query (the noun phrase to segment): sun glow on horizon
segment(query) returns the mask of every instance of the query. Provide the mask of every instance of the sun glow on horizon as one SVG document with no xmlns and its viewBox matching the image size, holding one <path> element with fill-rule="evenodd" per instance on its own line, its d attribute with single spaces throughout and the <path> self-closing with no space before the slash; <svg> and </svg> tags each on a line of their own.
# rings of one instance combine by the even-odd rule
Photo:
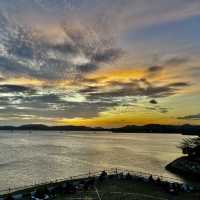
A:
<svg viewBox="0 0 200 200">
<path fill-rule="evenodd" d="M 62 124 L 66 124 L 92 126 L 117 127 L 130 124 L 146 124 L 150 123 L 175 124 L 189 123 L 194 124 L 200 123 L 200 85 L 199 54 L 200 50 L 199 35 L 200 3 L 196 1 L 181 2 L 181 0 L 167 3 L 154 1 L 150 4 L 133 0 L 128 0 L 122 3 L 109 0 L 103 2 L 88 0 L 70 2 L 70 7 L 68 1 L 59 1 L 55 4 L 51 0 L 42 2 L 29 0 L 10 3 L 9 1 L 1 0 L 0 5 L 1 9 L 0 20 L 0 100 L 1 107 L 0 123 L 17 125 L 29 123 Z"/>
</svg>

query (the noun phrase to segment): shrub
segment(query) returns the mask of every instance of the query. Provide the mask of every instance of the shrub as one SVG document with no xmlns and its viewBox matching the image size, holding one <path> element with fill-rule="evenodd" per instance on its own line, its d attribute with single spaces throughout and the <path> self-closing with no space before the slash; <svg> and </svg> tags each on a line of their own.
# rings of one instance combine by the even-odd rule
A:
<svg viewBox="0 0 200 200">
<path fill-rule="evenodd" d="M 182 149 L 183 154 L 187 154 L 188 156 L 192 156 L 192 155 L 196 156 L 200 156 L 200 136 L 196 137 L 190 138 L 184 138 L 180 145 L 179 146 L 180 149 Z"/>
</svg>

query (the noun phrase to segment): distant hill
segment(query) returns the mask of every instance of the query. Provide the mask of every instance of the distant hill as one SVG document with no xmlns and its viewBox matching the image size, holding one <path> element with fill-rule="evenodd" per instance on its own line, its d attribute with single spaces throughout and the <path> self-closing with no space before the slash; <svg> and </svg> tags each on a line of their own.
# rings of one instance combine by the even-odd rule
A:
<svg viewBox="0 0 200 200">
<path fill-rule="evenodd" d="M 17 126 L 0 126 L 0 130 L 35 130 L 58 131 L 103 131 L 106 129 L 102 128 L 98 128 L 100 127 L 94 128 L 82 126 L 69 126 L 71 125 L 67 126 L 49 126 L 41 124 L 25 124 L 27 125 Z"/>
<path fill-rule="evenodd" d="M 170 125 L 152 124 L 147 124 L 149 125 L 139 126 L 133 125 L 129 125 L 124 127 L 118 128 L 116 128 L 110 129 L 114 132 L 127 132 L 144 133 L 176 133 L 196 135 L 200 135 L 200 125 L 192 125 L 188 124 L 182 125 Z"/>
<path fill-rule="evenodd" d="M 200 125 L 192 125 L 188 124 L 182 125 L 171 125 L 151 124 L 141 126 L 135 125 L 130 125 L 118 128 L 112 128 L 108 129 L 100 127 L 93 128 L 84 126 L 74 126 L 70 125 L 62 126 L 49 126 L 42 124 L 25 124 L 27 125 L 17 126 L 0 126 L 0 130 L 36 130 L 57 131 L 113 131 L 111 132 L 137 133 L 178 133 L 190 135 L 200 135 Z"/>
</svg>

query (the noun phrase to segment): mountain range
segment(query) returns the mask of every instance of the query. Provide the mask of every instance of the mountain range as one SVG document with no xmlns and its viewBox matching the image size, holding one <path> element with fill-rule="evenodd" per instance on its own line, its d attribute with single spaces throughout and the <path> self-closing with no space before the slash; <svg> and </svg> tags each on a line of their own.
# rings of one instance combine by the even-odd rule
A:
<svg viewBox="0 0 200 200">
<path fill-rule="evenodd" d="M 51 131 L 109 131 L 117 133 L 117 132 L 126 133 L 175 133 L 173 134 L 178 133 L 192 135 L 200 135 L 200 125 L 192 125 L 188 124 L 182 125 L 171 125 L 151 124 L 141 126 L 135 125 L 128 125 L 123 127 L 117 128 L 109 128 L 95 127 L 95 128 L 83 126 L 73 126 L 69 125 L 63 126 L 49 126 L 42 124 L 25 124 L 27 125 L 15 126 L 0 126 L 0 130 L 12 130 L 10 131 L 18 130 L 22 130 Z"/>
</svg>

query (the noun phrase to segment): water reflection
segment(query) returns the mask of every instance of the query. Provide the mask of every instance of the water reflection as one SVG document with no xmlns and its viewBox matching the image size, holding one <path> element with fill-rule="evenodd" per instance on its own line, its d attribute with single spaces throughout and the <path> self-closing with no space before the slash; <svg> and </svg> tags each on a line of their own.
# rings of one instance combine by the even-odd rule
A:
<svg viewBox="0 0 200 200">
<path fill-rule="evenodd" d="M 176 176 L 166 171 L 164 167 L 167 163 L 180 156 L 181 154 L 177 146 L 184 136 L 171 134 L 140 134 L 98 133 L 96 134 L 84 132 L 34 132 L 30 133 L 26 132 L 13 132 L 15 133 L 0 132 L 0 189 L 22 185 L 31 184 L 35 182 L 42 182 L 47 180 L 67 177 L 83 173 L 90 171 L 94 171 L 107 168 L 124 168 L 132 170 L 148 172 L 177 178 Z"/>
</svg>

